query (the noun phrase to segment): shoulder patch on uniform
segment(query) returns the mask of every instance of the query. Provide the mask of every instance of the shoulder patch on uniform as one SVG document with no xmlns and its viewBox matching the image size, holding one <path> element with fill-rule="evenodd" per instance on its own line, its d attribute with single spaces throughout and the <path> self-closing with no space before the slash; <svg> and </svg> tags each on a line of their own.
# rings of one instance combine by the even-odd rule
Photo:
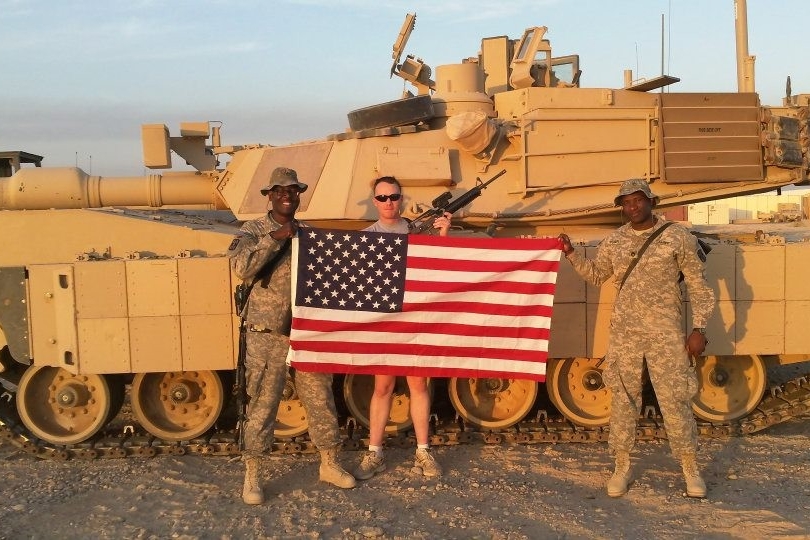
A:
<svg viewBox="0 0 810 540">
<path fill-rule="evenodd" d="M 241 240 L 241 236 L 236 236 L 232 241 L 228 249 L 230 251 L 234 250 L 239 244 L 240 240 Z"/>
</svg>

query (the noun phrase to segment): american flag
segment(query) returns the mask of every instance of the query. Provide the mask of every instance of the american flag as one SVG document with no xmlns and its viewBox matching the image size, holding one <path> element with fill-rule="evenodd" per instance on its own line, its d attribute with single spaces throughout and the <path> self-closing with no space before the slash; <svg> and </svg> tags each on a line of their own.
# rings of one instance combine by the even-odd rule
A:
<svg viewBox="0 0 810 540">
<path fill-rule="evenodd" d="M 431 377 L 494 377 L 544 380 L 548 341 L 556 279 L 560 258 L 560 242 L 556 239 L 475 238 L 454 236 L 443 237 L 303 228 L 293 243 L 293 316 L 291 336 L 291 364 L 298 370 L 363 374 L 416 375 Z"/>
</svg>

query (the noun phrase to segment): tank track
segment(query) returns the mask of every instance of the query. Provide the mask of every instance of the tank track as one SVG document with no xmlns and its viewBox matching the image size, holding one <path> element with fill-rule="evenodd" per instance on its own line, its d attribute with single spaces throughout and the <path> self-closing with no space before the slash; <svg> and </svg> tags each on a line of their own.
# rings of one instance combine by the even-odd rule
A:
<svg viewBox="0 0 810 540">
<path fill-rule="evenodd" d="M 26 453 L 39 458 L 56 460 L 140 457 L 194 454 L 201 455 L 240 456 L 235 430 L 215 430 L 205 437 L 183 442 L 166 442 L 149 435 L 138 434 L 136 426 L 126 424 L 116 433 L 108 432 L 85 443 L 66 446 L 55 446 L 32 437 L 17 417 L 13 395 L 7 392 L 0 396 L 0 443 L 10 443 Z M 607 441 L 609 431 L 605 428 L 589 428 L 575 425 L 561 417 L 551 417 L 546 410 L 539 410 L 532 419 L 524 420 L 512 427 L 497 431 L 482 431 L 466 425 L 460 417 L 446 422 L 432 416 L 431 445 L 486 444 L 590 443 Z M 698 432 L 703 437 L 723 437 L 747 435 L 810 413 L 810 375 L 805 375 L 772 387 L 754 411 L 746 417 L 730 423 L 709 423 L 698 421 Z M 653 406 L 647 406 L 638 424 L 637 440 L 667 439 L 661 416 Z M 313 453 L 316 449 L 310 440 L 305 436 L 289 440 L 275 440 L 273 453 L 286 454 Z M 342 428 L 345 439 L 344 448 L 348 450 L 360 450 L 366 447 L 365 430 L 350 417 Z M 413 437 L 402 434 L 389 436 L 386 443 L 392 446 L 413 446 Z"/>
</svg>

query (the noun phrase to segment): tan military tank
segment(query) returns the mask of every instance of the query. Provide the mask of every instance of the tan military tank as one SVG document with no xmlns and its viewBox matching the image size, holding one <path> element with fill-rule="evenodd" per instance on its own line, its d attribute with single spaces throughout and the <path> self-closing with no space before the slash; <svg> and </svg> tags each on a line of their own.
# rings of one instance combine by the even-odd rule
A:
<svg viewBox="0 0 810 540">
<path fill-rule="evenodd" d="M 233 389 L 239 326 L 231 296 L 236 283 L 225 252 L 240 222 L 264 214 L 267 202 L 259 193 L 274 166 L 293 167 L 310 187 L 302 196 L 299 217 L 316 226 L 359 229 L 377 218 L 368 200 L 371 180 L 382 175 L 395 175 L 405 187 L 405 217 L 420 216 L 445 191 L 457 197 L 501 171 L 507 172 L 454 217 L 455 234 L 487 234 L 495 237 L 556 235 L 563 230 L 591 255 L 599 239 L 621 219 L 611 202 L 620 182 L 629 178 L 647 178 L 661 199 L 660 210 L 706 200 L 763 192 L 809 182 L 808 122 L 810 95 L 788 95 L 781 106 L 763 106 L 753 88 L 753 63 L 746 46 L 738 47 L 739 93 L 681 93 L 658 90 L 679 80 L 668 75 L 634 84 L 629 73 L 624 88 L 581 88 L 578 55 L 553 56 L 546 27 L 529 27 L 521 38 L 484 37 L 478 55 L 434 70 L 413 55 L 401 59 L 416 16 L 408 15 L 394 46 L 391 73 L 411 82 L 415 93 L 348 113 L 349 130 L 317 140 L 282 146 L 221 144 L 219 127 L 207 122 L 183 123 L 176 137 L 163 125 L 143 125 L 144 165 L 155 170 L 170 168 L 173 151 L 196 170 L 126 178 L 93 177 L 76 168 L 21 167 L 32 154 L 3 153 L 10 176 L 0 178 L 0 436 L 43 457 L 152 455 L 161 452 L 237 453 Z M 706 268 L 720 304 L 708 327 L 710 343 L 698 366 L 702 386 L 693 406 L 704 435 L 751 432 L 809 410 L 810 392 L 806 379 L 796 379 L 767 393 L 767 366 L 804 361 L 810 356 L 810 337 L 802 322 L 810 306 L 810 290 L 801 267 L 810 260 L 810 245 L 766 234 L 749 239 L 703 234 L 713 246 Z M 604 440 L 610 399 L 600 376 L 614 287 L 590 288 L 562 264 L 556 295 L 546 383 L 495 378 L 434 380 L 433 444 L 479 440 L 524 442 Z M 349 445 L 360 446 L 367 422 L 370 376 L 340 376 L 336 391 L 342 405 Z M 277 448 L 290 451 L 308 450 L 306 417 L 291 379 L 279 415 Z M 395 398 L 389 432 L 408 437 L 407 390 L 399 389 Z M 652 404 L 638 432 L 641 437 L 665 436 Z M 738 36 L 745 37 L 745 17 L 738 17 Z"/>
</svg>

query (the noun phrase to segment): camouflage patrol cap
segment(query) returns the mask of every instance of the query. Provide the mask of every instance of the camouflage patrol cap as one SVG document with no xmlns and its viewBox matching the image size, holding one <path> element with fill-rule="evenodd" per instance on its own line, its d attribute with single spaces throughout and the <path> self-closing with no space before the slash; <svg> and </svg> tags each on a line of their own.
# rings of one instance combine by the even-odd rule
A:
<svg viewBox="0 0 810 540">
<path fill-rule="evenodd" d="M 291 186 L 297 186 L 301 192 L 307 191 L 308 185 L 300 182 L 298 179 L 296 171 L 292 169 L 284 167 L 277 167 L 272 171 L 269 184 L 261 189 L 261 194 L 266 196 L 274 187 L 278 186 L 282 187 Z"/>
<path fill-rule="evenodd" d="M 621 198 L 626 195 L 640 191 L 648 198 L 652 200 L 654 205 L 659 203 L 659 197 L 653 194 L 649 186 L 648 182 L 643 179 L 630 179 L 623 182 L 620 187 L 618 194 L 614 199 L 615 206 L 621 206 Z"/>
</svg>

